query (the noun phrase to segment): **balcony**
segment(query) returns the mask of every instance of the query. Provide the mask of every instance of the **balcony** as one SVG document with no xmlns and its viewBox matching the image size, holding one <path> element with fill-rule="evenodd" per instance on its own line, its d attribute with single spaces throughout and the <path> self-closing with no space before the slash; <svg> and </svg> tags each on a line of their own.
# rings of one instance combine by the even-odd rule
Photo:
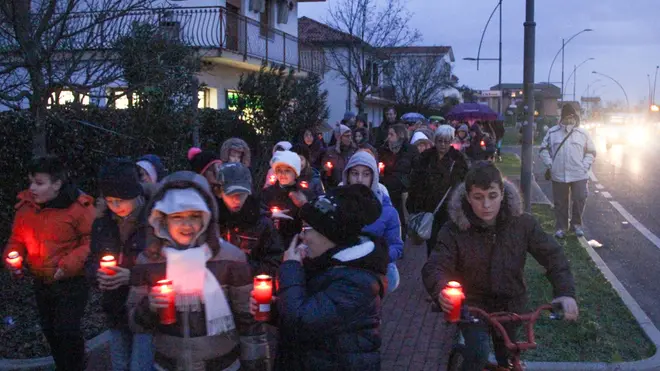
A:
<svg viewBox="0 0 660 371">
<path fill-rule="evenodd" d="M 84 12 L 74 13 L 72 17 L 66 24 L 70 35 L 76 35 L 57 46 L 61 51 L 98 50 L 111 50 L 118 39 L 129 34 L 134 25 L 148 24 L 156 26 L 164 36 L 177 39 L 189 46 L 200 49 L 202 56 L 242 58 L 243 61 L 251 64 L 264 62 L 268 64 L 275 63 L 300 71 L 322 74 L 325 68 L 323 49 L 299 41 L 296 37 L 275 29 L 265 27 L 257 21 L 229 11 L 223 7 L 183 7 L 179 8 L 163 8 L 113 14 Z"/>
</svg>

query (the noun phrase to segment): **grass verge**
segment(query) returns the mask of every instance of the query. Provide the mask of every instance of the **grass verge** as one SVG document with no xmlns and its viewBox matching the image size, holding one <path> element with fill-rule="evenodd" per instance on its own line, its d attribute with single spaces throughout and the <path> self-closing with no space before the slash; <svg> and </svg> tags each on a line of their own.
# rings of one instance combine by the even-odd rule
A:
<svg viewBox="0 0 660 371">
<path fill-rule="evenodd" d="M 521 169 L 521 162 L 515 154 L 511 153 L 506 153 L 504 151 L 501 155 L 503 161 L 495 163 L 502 173 L 503 176 L 508 177 L 520 177 Z"/>
<path fill-rule="evenodd" d="M 652 356 L 656 348 L 648 339 L 628 309 L 576 238 L 572 236 L 562 241 L 564 251 L 571 263 L 571 268 L 575 278 L 580 316 L 577 323 L 544 320 L 539 321 L 535 329 L 539 346 L 537 350 L 526 352 L 524 358 L 530 361 L 617 362 L 639 360 Z M 530 297 L 530 309 L 552 300 L 552 290 L 543 269 L 530 255 L 525 271 Z M 552 233 L 554 226 L 553 210 L 548 205 L 535 205 L 532 210 L 547 232 Z"/>
</svg>

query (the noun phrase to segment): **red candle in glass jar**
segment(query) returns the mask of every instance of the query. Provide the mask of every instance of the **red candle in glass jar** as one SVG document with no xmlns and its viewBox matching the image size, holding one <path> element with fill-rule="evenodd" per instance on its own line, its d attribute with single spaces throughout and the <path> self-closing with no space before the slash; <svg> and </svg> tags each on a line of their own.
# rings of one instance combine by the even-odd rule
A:
<svg viewBox="0 0 660 371">
<path fill-rule="evenodd" d="M 461 284 L 455 281 L 449 281 L 445 287 L 442 291 L 442 295 L 448 298 L 451 302 L 453 307 L 450 313 L 445 313 L 445 320 L 448 322 L 455 323 L 460 320 L 462 303 L 465 298 Z"/>
<path fill-rule="evenodd" d="M 378 165 L 379 172 L 382 176 L 383 173 L 384 175 L 385 165 L 383 162 L 379 162 Z"/>
<path fill-rule="evenodd" d="M 310 188 L 309 187 L 309 183 L 306 181 L 301 181 L 300 184 L 301 188 L 306 189 Z"/>
<path fill-rule="evenodd" d="M 113 270 L 108 268 L 111 267 L 115 267 L 117 266 L 117 262 L 114 256 L 109 254 L 102 257 L 100 263 L 100 269 L 107 275 L 111 276 L 116 274 L 117 273 Z"/>
<path fill-rule="evenodd" d="M 255 314 L 255 320 L 260 321 L 268 321 L 270 318 L 273 282 L 272 277 L 268 275 L 259 275 L 254 278 L 253 295 L 257 303 L 257 311 Z"/>
<path fill-rule="evenodd" d="M 269 182 L 272 186 L 273 185 L 276 183 L 277 179 L 276 175 L 270 175 L 269 178 Z"/>
<path fill-rule="evenodd" d="M 159 309 L 160 323 L 164 325 L 168 325 L 176 323 L 176 314 L 175 299 L 175 295 L 173 287 L 172 280 L 164 279 L 166 280 L 157 281 L 156 285 L 153 289 L 155 293 L 167 297 L 169 303 L 167 308 Z"/>
<path fill-rule="evenodd" d="M 23 275 L 22 266 L 23 259 L 21 255 L 16 251 L 11 251 L 7 256 L 6 260 L 8 264 L 12 267 L 13 271 L 12 274 L 16 277 L 20 277 Z"/>
</svg>

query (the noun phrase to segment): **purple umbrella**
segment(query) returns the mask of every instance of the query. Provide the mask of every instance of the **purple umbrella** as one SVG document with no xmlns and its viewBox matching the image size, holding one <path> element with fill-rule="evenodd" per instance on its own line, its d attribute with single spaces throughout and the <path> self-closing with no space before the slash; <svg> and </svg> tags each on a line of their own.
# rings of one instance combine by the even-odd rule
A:
<svg viewBox="0 0 660 371">
<path fill-rule="evenodd" d="M 495 112 L 487 106 L 482 104 L 476 103 L 462 103 L 457 105 L 450 111 L 446 117 L 449 120 L 457 120 L 461 121 L 470 120 L 481 120 L 485 121 L 490 120 L 496 120 L 498 116 L 496 112 Z"/>
</svg>

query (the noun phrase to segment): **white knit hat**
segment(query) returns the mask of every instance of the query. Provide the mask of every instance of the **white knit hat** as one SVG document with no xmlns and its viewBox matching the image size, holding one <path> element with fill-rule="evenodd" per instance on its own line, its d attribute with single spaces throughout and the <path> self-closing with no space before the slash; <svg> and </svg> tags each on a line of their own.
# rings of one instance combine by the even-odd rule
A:
<svg viewBox="0 0 660 371">
<path fill-rule="evenodd" d="M 273 156 L 270 163 L 272 169 L 275 170 L 278 165 L 284 165 L 289 167 L 293 169 L 296 174 L 296 177 L 300 176 L 301 168 L 301 161 L 299 156 L 297 153 L 289 151 L 277 151 Z"/>
<path fill-rule="evenodd" d="M 429 138 L 423 133 L 419 131 L 418 131 L 416 132 L 415 132 L 411 140 L 411 144 L 415 145 L 414 144 L 419 141 L 426 141 L 431 142 Z"/>
</svg>

